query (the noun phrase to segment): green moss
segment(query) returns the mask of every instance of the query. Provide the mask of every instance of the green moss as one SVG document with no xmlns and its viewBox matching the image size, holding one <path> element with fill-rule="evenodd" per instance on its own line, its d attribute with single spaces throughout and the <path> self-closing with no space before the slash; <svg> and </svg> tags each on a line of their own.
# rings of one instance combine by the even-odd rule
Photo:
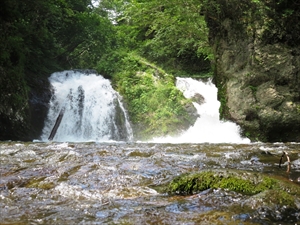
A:
<svg viewBox="0 0 300 225">
<path fill-rule="evenodd" d="M 255 86 L 250 85 L 249 87 L 254 95 L 254 97 L 257 91 L 257 87 Z"/>
<path fill-rule="evenodd" d="M 188 106 L 193 107 L 191 100 L 186 100 L 181 91 L 178 90 L 175 85 L 175 77 L 167 73 L 162 69 L 143 58 L 133 53 L 131 53 L 124 57 L 122 67 L 118 73 L 114 76 L 113 83 L 116 89 L 123 97 L 126 104 L 133 127 L 135 137 L 140 140 L 146 140 L 156 136 L 174 135 L 179 133 L 181 130 L 186 129 L 194 123 L 196 119 L 191 116 L 187 111 Z"/>
<path fill-rule="evenodd" d="M 221 119 L 229 119 L 230 115 L 229 113 L 229 109 L 227 105 L 227 91 L 225 85 L 226 84 L 218 83 L 217 82 L 218 94 L 218 99 L 220 102 L 220 106 L 219 111 Z"/>
<path fill-rule="evenodd" d="M 190 194 L 200 192 L 207 189 L 212 188 L 222 188 L 241 193 L 248 195 L 252 195 L 271 189 L 278 188 L 278 183 L 275 179 L 264 176 L 253 174 L 239 172 L 217 171 L 205 171 L 200 173 L 192 174 L 185 174 L 180 176 L 176 178 L 169 184 L 168 191 L 169 193 L 182 194 Z"/>
</svg>

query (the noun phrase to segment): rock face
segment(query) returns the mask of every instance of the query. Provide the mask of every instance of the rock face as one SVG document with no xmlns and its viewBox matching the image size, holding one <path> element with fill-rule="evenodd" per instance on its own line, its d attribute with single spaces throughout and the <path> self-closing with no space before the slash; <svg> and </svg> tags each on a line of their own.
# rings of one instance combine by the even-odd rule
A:
<svg viewBox="0 0 300 225">
<path fill-rule="evenodd" d="M 49 100 L 51 96 L 51 92 L 47 78 L 45 76 L 41 76 L 38 78 L 28 80 L 24 79 L 25 75 L 21 72 L 18 73 L 0 68 L 0 82 L 1 86 L 0 105 L 0 140 L 7 140 L 30 141 L 39 137 L 47 114 Z"/>
<path fill-rule="evenodd" d="M 44 122 L 46 118 L 49 106 L 49 102 L 52 95 L 52 91 L 53 91 L 48 80 L 49 79 L 43 79 L 37 80 L 35 84 L 36 86 L 31 90 L 29 98 L 29 112 L 28 116 L 30 120 L 30 126 L 26 134 L 22 137 L 17 139 L 18 140 L 32 141 L 34 139 L 38 139 L 44 126 Z"/>
<path fill-rule="evenodd" d="M 297 42 L 300 31 L 300 27 L 289 28 L 288 20 L 296 22 L 300 17 L 300 10 L 293 9 L 289 15 L 283 14 L 287 9 L 282 7 L 293 7 L 292 5 L 273 8 L 266 8 L 266 3 L 256 3 L 259 1 L 244 1 L 238 8 L 234 2 L 225 5 L 224 1 L 218 0 L 214 3 L 219 6 L 221 10 L 219 17 L 213 16 L 210 11 L 207 16 L 207 20 L 210 31 L 210 41 L 213 47 L 215 55 L 215 82 L 219 90 L 218 97 L 221 103 L 221 116 L 226 119 L 232 120 L 241 126 L 244 135 L 254 140 L 271 141 L 300 141 L 300 46 Z"/>
<path fill-rule="evenodd" d="M 199 104 L 200 105 L 204 103 L 205 103 L 205 99 L 204 98 L 201 94 L 197 93 L 191 98 L 192 100 L 193 101 Z"/>
</svg>

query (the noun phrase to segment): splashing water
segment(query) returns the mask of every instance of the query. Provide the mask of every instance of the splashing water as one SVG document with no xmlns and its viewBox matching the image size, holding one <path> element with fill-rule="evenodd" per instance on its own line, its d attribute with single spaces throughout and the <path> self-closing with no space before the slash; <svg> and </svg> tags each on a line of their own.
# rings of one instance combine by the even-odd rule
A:
<svg viewBox="0 0 300 225">
<path fill-rule="evenodd" d="M 53 73 L 49 79 L 54 90 L 51 100 L 47 119 L 41 137 L 43 141 L 50 139 L 57 141 L 83 142 L 88 141 L 133 141 L 133 136 L 127 113 L 122 104 L 121 97 L 111 86 L 110 81 L 96 74 L 87 74 L 77 71 L 65 71 L 61 72 Z M 150 142 L 166 143 L 250 143 L 249 139 L 240 137 L 240 128 L 235 123 L 219 120 L 219 111 L 220 103 L 217 99 L 217 89 L 211 81 L 205 82 L 195 80 L 191 78 L 177 78 L 176 85 L 179 90 L 181 90 L 186 98 L 192 98 L 196 94 L 200 94 L 204 99 L 204 104 L 193 103 L 200 117 L 197 120 L 193 126 L 178 137 L 171 137 L 155 138 Z"/>
<path fill-rule="evenodd" d="M 195 94 L 199 94 L 203 96 L 205 102 L 201 105 L 195 102 L 192 102 L 196 108 L 199 115 L 200 116 L 192 127 L 183 133 L 178 137 L 155 138 L 152 142 L 165 143 L 206 143 L 204 142 L 213 143 L 250 143 L 250 140 L 246 138 L 242 138 L 240 135 L 240 128 L 235 123 L 227 121 L 221 121 L 219 118 L 219 111 L 220 103 L 217 99 L 217 89 L 213 83 L 210 80 L 206 82 L 198 81 L 191 78 L 179 78 L 178 76 L 176 83 L 177 88 L 182 91 L 186 98 L 192 98 Z"/>
<path fill-rule="evenodd" d="M 291 190 L 299 190 L 300 164 L 299 157 L 300 143 L 291 144 L 286 143 L 218 144 L 170 144 L 148 143 L 61 143 L 40 143 L 0 142 L 0 224 L 60 224 L 65 225 L 82 224 L 145 224 L 149 225 L 166 224 L 178 225 L 187 224 L 299 224 L 300 216 L 300 195 Z M 287 186 L 277 190 L 273 189 L 256 195 L 248 195 L 220 188 L 213 188 L 191 195 L 169 195 L 166 191 L 169 182 L 180 174 L 197 173 L 207 170 L 215 171 L 217 175 L 221 171 L 230 174 L 240 171 L 245 177 L 254 179 L 256 184 L 260 184 L 261 175 L 276 177 L 278 182 L 285 182 Z M 288 152 L 291 160 L 291 172 L 286 172 L 287 162 L 282 169 L 278 167 L 279 158 L 282 154 L 282 149 Z M 278 199 L 273 191 L 285 194 L 283 198 Z M 268 154 L 261 154 L 267 150 Z"/>
<path fill-rule="evenodd" d="M 113 140 L 118 141 L 127 141 L 132 139 L 132 132 L 125 109 L 122 105 L 120 96 L 111 86 L 110 81 L 99 75 L 93 74 L 87 74 L 77 71 L 65 71 L 52 74 L 49 80 L 54 90 L 50 103 L 48 115 L 42 134 L 41 138 L 44 142 L 49 137 L 55 141 L 109 141 Z M 57 125 L 57 130 L 53 128 Z"/>
</svg>

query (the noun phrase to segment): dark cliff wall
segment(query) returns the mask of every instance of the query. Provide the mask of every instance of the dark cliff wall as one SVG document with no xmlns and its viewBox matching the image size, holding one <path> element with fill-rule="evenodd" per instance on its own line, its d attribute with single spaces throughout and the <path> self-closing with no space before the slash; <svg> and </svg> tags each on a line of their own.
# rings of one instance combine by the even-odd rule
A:
<svg viewBox="0 0 300 225">
<path fill-rule="evenodd" d="M 11 75 L 10 77 L 4 72 L 0 74 L 1 97 L 0 100 L 0 140 L 12 140 L 31 141 L 40 137 L 41 133 L 48 110 L 48 104 L 51 97 L 51 91 L 50 84 L 46 76 L 33 79 L 28 82 L 21 82 Z"/>
<path fill-rule="evenodd" d="M 206 19 L 209 27 L 210 42 L 213 47 L 215 55 L 214 65 L 215 69 L 215 82 L 219 90 L 218 96 L 221 103 L 221 117 L 237 122 L 242 128 L 244 134 L 253 140 L 272 141 L 300 141 L 300 14 L 300 3 L 296 1 L 264 1 L 244 0 L 240 1 L 234 0 L 229 1 L 221 0 L 216 0 L 209 3 Z"/>
<path fill-rule="evenodd" d="M 29 123 L 29 128 L 22 139 L 22 140 L 26 140 L 30 141 L 34 139 L 39 139 L 41 134 L 48 111 L 50 99 L 52 95 L 52 88 L 47 78 L 42 78 L 44 79 L 39 79 L 35 80 L 34 85 L 31 90 L 29 96 L 29 103 L 28 101 L 29 111 L 28 115 Z"/>
</svg>

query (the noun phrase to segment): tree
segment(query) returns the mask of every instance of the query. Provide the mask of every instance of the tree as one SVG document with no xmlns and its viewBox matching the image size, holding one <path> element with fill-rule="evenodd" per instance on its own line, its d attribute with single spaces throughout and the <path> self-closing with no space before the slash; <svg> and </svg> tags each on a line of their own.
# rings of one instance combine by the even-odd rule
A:
<svg viewBox="0 0 300 225">
<path fill-rule="evenodd" d="M 154 0 L 146 1 L 140 0 L 138 1 L 131 1 L 126 8 L 124 14 L 128 24 L 135 27 L 134 29 L 138 30 L 137 37 L 138 40 L 142 41 L 143 45 L 141 52 L 145 55 L 158 62 L 163 62 L 175 67 L 178 62 L 192 68 L 191 62 L 197 64 L 196 67 L 200 68 L 199 62 L 203 62 L 205 58 L 212 58 L 211 50 L 208 41 L 208 30 L 202 12 L 202 5 L 201 1 L 191 0 L 176 0 L 172 1 L 164 0 Z"/>
<path fill-rule="evenodd" d="M 0 139 L 23 139 L 29 129 L 30 117 L 28 106 L 29 96 L 33 89 L 36 91 L 40 89 L 40 81 L 45 80 L 52 72 L 60 70 L 80 67 L 87 68 L 96 68 L 96 63 L 101 57 L 113 44 L 113 32 L 112 25 L 108 19 L 94 12 L 89 0 L 25 0 L 21 1 L 15 0 L 1 0 L 0 17 L 0 86 L 1 90 L 0 103 Z"/>
</svg>

